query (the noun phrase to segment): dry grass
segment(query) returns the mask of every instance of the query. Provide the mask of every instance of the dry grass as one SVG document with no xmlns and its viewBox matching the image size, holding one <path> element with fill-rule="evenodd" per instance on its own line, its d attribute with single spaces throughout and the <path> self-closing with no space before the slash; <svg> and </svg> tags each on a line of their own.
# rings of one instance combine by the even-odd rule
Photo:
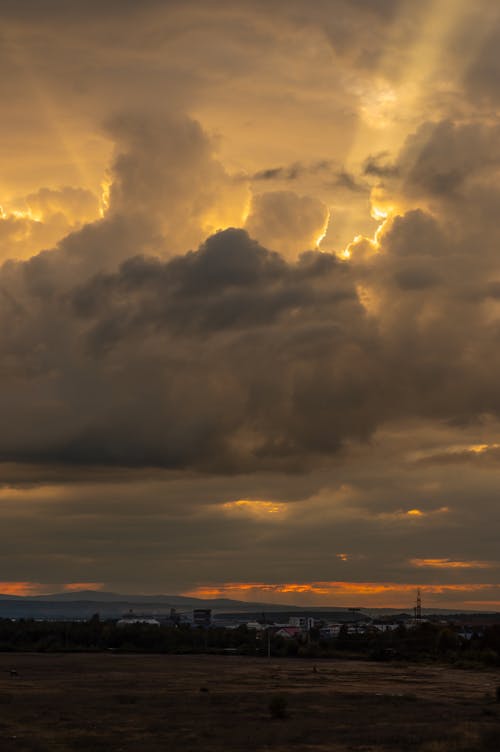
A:
<svg viewBox="0 0 500 752">
<path fill-rule="evenodd" d="M 316 674 L 309 662 L 297 660 L 274 660 L 200 656 L 60 655 L 0 654 L 0 748 L 1 752 L 66 752 L 73 749 L 91 752 L 200 752 L 283 752 L 293 750 L 299 752 L 407 752 L 475 752 L 500 750 L 500 709 L 494 699 L 500 672 L 456 671 L 448 668 L 337 661 L 320 663 Z M 286 717 L 271 717 L 268 704 L 277 695 L 286 698 Z M 8 670 L 14 666 L 20 676 L 11 677 Z"/>
</svg>

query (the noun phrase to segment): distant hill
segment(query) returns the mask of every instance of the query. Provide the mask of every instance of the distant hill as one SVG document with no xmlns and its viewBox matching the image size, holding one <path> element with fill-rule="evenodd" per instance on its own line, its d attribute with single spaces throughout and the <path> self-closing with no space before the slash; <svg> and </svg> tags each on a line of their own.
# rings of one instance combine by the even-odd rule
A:
<svg viewBox="0 0 500 752">
<path fill-rule="evenodd" d="M 211 608 L 214 613 L 246 613 L 249 617 L 266 613 L 283 614 L 306 613 L 319 616 L 327 613 L 339 616 L 343 615 L 343 621 L 351 613 L 353 617 L 358 619 L 366 615 L 371 617 L 392 616 L 403 613 L 401 609 L 376 608 L 361 609 L 354 614 L 348 607 L 330 606 L 319 606 L 315 607 L 240 601 L 225 598 L 211 599 L 201 599 L 188 596 L 160 594 L 156 595 L 126 594 L 89 590 L 83 590 L 35 596 L 0 595 L 0 618 L 79 619 L 86 619 L 98 612 L 102 618 L 118 618 L 128 611 L 161 615 L 168 615 L 171 608 L 188 611 L 197 608 Z M 423 614 L 446 615 L 457 614 L 457 610 L 439 609 L 423 609 Z M 463 614 L 471 614 L 479 612 L 459 612 Z"/>
<path fill-rule="evenodd" d="M 301 607 L 290 605 L 240 601 L 225 598 L 213 599 L 202 599 L 188 596 L 159 594 L 155 595 L 133 594 L 120 594 L 109 592 L 90 590 L 83 590 L 79 591 L 66 591 L 52 594 L 32 596 L 13 596 L 0 594 L 0 601 L 7 600 L 62 603 L 67 602 L 120 603 L 133 603 L 149 605 L 156 604 L 164 607 L 207 608 L 237 610 L 235 609 L 247 610 L 266 609 L 264 610 L 281 609 L 293 610 Z"/>
<path fill-rule="evenodd" d="M 118 618 L 130 610 L 139 613 L 152 613 L 166 616 L 172 608 L 188 611 L 197 608 L 210 608 L 215 612 L 227 611 L 236 612 L 266 612 L 287 610 L 296 612 L 304 609 L 294 606 L 245 602 L 223 598 L 217 599 L 202 599 L 177 595 L 163 595 L 121 594 L 98 591 L 84 590 L 37 596 L 24 596 L 0 595 L 0 618 L 79 619 L 86 619 L 98 612 L 102 618 Z"/>
</svg>

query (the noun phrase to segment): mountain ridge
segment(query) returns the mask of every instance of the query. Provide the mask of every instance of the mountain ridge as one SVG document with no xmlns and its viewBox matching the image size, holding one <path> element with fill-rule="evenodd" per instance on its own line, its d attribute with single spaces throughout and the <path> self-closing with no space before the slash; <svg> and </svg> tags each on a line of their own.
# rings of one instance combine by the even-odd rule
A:
<svg viewBox="0 0 500 752">
<path fill-rule="evenodd" d="M 170 608 L 210 608 L 215 611 L 268 612 L 272 611 L 309 612 L 343 612 L 354 611 L 372 615 L 412 613 L 413 609 L 409 606 L 397 608 L 371 607 L 355 609 L 347 606 L 337 606 L 327 605 L 315 606 L 241 601 L 225 598 L 206 599 L 180 595 L 157 594 L 153 595 L 139 594 L 125 594 L 95 590 L 83 590 L 79 591 L 65 591 L 40 595 L 28 595 L 0 594 L 0 615 L 8 609 L 8 604 L 22 608 L 23 604 L 28 608 L 33 607 L 38 611 L 42 610 L 44 605 L 52 610 L 60 604 L 62 609 L 65 605 L 73 611 L 79 606 L 96 611 L 104 607 L 106 611 L 127 610 L 132 607 L 147 606 L 163 611 Z M 496 610 L 476 611 L 459 609 L 423 608 L 423 614 L 449 614 L 465 613 L 495 614 Z"/>
</svg>

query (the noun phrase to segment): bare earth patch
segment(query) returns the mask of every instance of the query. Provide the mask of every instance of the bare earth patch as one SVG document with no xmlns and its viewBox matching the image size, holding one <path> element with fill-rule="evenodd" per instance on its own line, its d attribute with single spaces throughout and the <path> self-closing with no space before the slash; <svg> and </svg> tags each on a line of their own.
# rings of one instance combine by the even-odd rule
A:
<svg viewBox="0 0 500 752">
<path fill-rule="evenodd" d="M 360 752 L 406 751 L 427 752 L 471 752 L 500 750 L 500 704 L 495 701 L 495 689 L 500 683 L 500 670 L 467 671 L 438 666 L 387 664 L 334 660 L 315 663 L 301 660 L 198 656 L 90 654 L 0 654 L 0 751 L 5 752 L 64 752 L 70 750 L 141 752 L 200 752 L 290 752 L 343 752 L 351 749 Z M 274 717 L 269 706 L 275 696 L 285 697 L 283 717 Z"/>
</svg>

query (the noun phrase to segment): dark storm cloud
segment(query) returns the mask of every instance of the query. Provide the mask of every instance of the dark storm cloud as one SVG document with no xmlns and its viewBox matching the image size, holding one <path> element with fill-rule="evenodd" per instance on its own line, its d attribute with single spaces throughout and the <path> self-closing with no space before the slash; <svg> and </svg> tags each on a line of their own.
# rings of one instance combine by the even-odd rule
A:
<svg viewBox="0 0 500 752">
<path fill-rule="evenodd" d="M 355 176 L 345 170 L 341 170 L 336 175 L 332 184 L 335 187 L 341 188 L 354 193 L 368 193 L 368 187 L 364 184 L 356 180 Z"/>
<path fill-rule="evenodd" d="M 288 166 L 284 166 L 265 169 L 257 172 L 251 178 L 257 181 L 276 180 L 293 181 L 305 175 L 314 175 L 326 171 L 332 170 L 332 162 L 328 160 L 323 160 L 310 164 L 303 164 L 298 162 Z"/>
<path fill-rule="evenodd" d="M 258 182 L 275 181 L 291 182 L 317 176 L 323 176 L 326 184 L 334 188 L 339 188 L 356 193 L 367 193 L 369 189 L 368 186 L 358 181 L 354 175 L 344 169 L 340 169 L 332 160 L 322 160 L 309 164 L 305 164 L 297 162 L 291 165 L 269 168 L 258 171 L 251 176 L 251 180 Z"/>
<path fill-rule="evenodd" d="M 151 465 L 205 469 L 243 470 L 284 465 L 288 469 L 308 462 L 308 454 L 338 449 L 345 435 L 367 435 L 374 416 L 364 413 L 361 404 L 352 406 L 352 422 L 338 402 L 335 426 L 331 426 L 324 413 L 323 400 L 336 400 L 336 390 L 358 391 L 362 403 L 362 384 L 354 385 L 348 371 L 369 344 L 369 326 L 343 267 L 332 256 L 310 253 L 293 266 L 248 238 L 244 231 L 228 230 L 209 239 L 197 252 L 164 263 L 140 258 L 126 262 L 118 273 L 97 277 L 68 295 L 51 289 L 50 302 L 46 302 L 46 269 L 30 260 L 28 280 L 32 314 L 13 316 L 11 303 L 4 305 L 14 318 L 12 330 L 3 336 L 5 378 L 23 371 L 30 377 L 18 384 L 19 398 L 26 397 L 25 410 L 17 400 L 10 407 L 18 417 L 15 431 L 5 438 L 1 452 L 4 460 L 48 461 L 98 464 Z M 32 431 L 31 417 L 38 412 L 52 418 L 41 433 Z M 345 374 L 337 373 L 332 384 L 322 369 L 334 369 L 332 358 L 343 358 Z M 313 395 L 319 381 L 325 397 Z M 31 399 L 38 403 L 33 414 L 27 406 Z M 27 354 L 37 341 L 36 353 Z M 315 415 L 309 424 L 308 411 Z"/>
<path fill-rule="evenodd" d="M 492 173 L 500 165 L 499 127 L 475 123 L 458 125 L 450 121 L 424 124 L 413 137 L 409 138 L 399 160 L 399 166 L 408 191 L 433 196 L 451 197 L 456 193 L 460 193 L 471 180 L 484 173 Z"/>
<path fill-rule="evenodd" d="M 436 219 L 418 208 L 407 212 L 402 216 L 396 216 L 390 225 L 390 229 L 384 236 L 384 250 L 391 254 L 391 259 L 406 257 L 423 257 L 425 262 L 429 263 L 429 256 L 442 256 L 446 251 L 446 239 L 442 229 Z"/>
<path fill-rule="evenodd" d="M 398 286 L 403 290 L 420 290 L 437 285 L 442 280 L 439 276 L 431 270 L 427 269 L 425 265 L 420 264 L 416 264 L 400 270 L 395 273 L 395 279 Z"/>
<path fill-rule="evenodd" d="M 381 152 L 383 153 L 367 157 L 363 166 L 363 174 L 369 176 L 374 176 L 380 178 L 398 176 L 398 167 L 392 164 L 387 162 L 388 156 L 389 156 L 387 152 Z"/>
<path fill-rule="evenodd" d="M 252 239 L 244 230 L 230 229 L 211 236 L 196 250 L 164 261 L 143 254 L 153 247 L 167 248 L 170 229 L 169 199 L 178 218 L 193 191 L 205 205 L 204 190 L 209 180 L 217 191 L 227 178 L 212 156 L 199 126 L 188 122 L 163 127 L 125 118 L 125 150 L 115 158 L 108 216 L 65 239 L 55 251 L 47 251 L 25 262 L 5 263 L 0 276 L 5 326 L 0 337 L 2 357 L 2 411 L 10 428 L 0 436 L 0 454 L 4 461 L 191 469 L 216 472 L 305 469 L 336 453 L 349 442 L 364 441 L 389 421 L 421 417 L 466 423 L 486 413 L 500 415 L 500 405 L 491 352 L 497 337 L 497 325 L 477 303 L 480 289 L 487 301 L 495 296 L 492 273 L 496 235 L 483 238 L 483 264 L 468 252 L 472 238 L 467 215 L 459 214 L 453 227 L 447 222 L 454 205 L 461 207 L 464 197 L 476 197 L 478 175 L 489 179 L 492 132 L 447 125 L 420 130 L 402 150 L 392 190 L 433 199 L 436 143 L 449 142 L 440 169 L 452 170 L 457 160 L 463 168 L 462 145 L 470 143 L 476 158 L 467 158 L 467 177 L 474 166 L 475 178 L 468 194 L 468 177 L 444 199 L 444 221 L 419 207 L 395 217 L 380 231 L 378 252 L 364 251 L 367 241 L 359 239 L 352 247 L 352 262 L 341 262 L 333 255 L 310 251 L 292 263 Z M 189 156 L 184 174 L 174 159 L 175 151 Z M 162 145 L 162 133 L 168 136 L 155 164 L 150 143 Z M 375 311 L 361 303 L 367 291 L 377 302 Z M 290 194 L 263 194 L 281 200 Z M 204 179 L 200 194 L 198 164 Z M 479 367 L 486 357 L 491 368 Z"/>
<path fill-rule="evenodd" d="M 497 172 L 500 165 L 500 130 L 498 125 L 477 122 L 459 123 L 447 120 L 423 123 L 416 132 L 408 137 L 395 164 L 386 169 L 382 168 L 379 175 L 397 198 L 399 192 L 416 201 L 423 199 L 448 202 L 450 211 L 456 211 L 458 202 L 469 202 L 471 209 L 476 211 L 489 210 L 486 194 L 481 194 L 482 187 L 487 185 L 497 191 Z M 441 204 L 440 211 L 446 211 L 446 204 Z"/>
</svg>

